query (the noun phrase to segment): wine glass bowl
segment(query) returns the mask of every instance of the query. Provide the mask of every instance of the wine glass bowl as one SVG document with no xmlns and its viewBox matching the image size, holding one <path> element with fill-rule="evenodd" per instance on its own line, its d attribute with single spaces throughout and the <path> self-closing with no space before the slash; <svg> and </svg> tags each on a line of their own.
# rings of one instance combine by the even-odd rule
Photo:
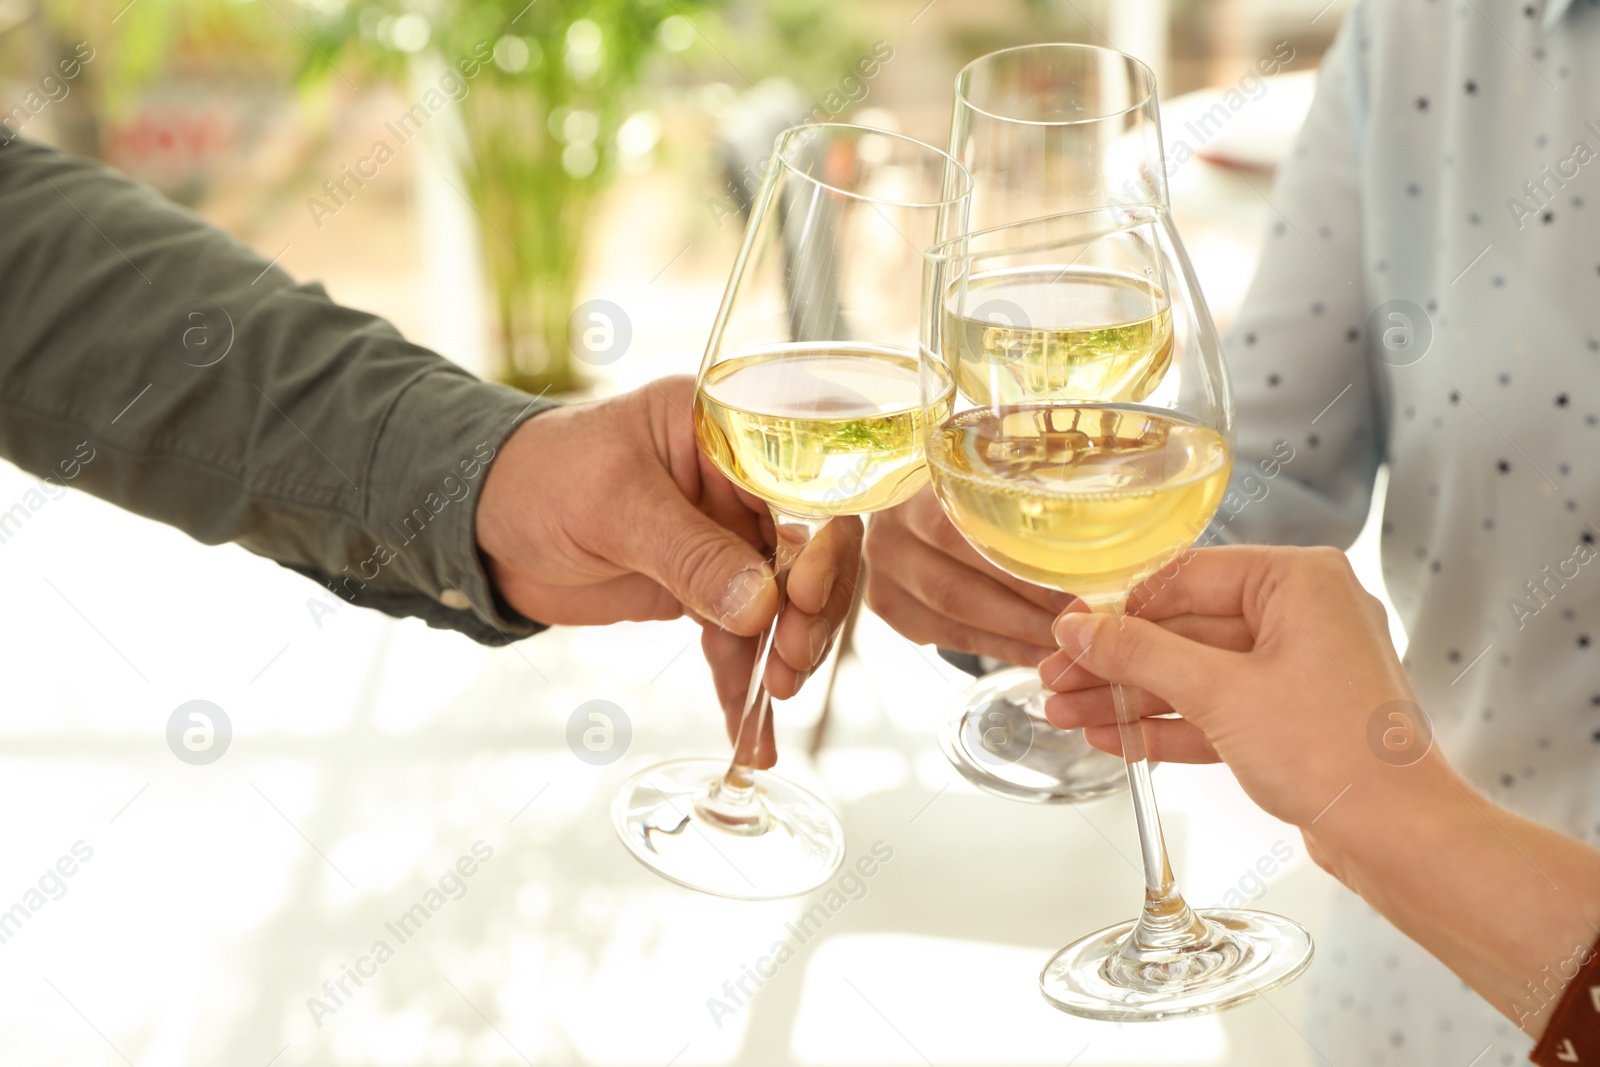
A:
<svg viewBox="0 0 1600 1067">
<path fill-rule="evenodd" d="M 950 150 L 972 176 L 974 188 L 970 217 L 973 230 L 1065 212 L 1121 204 L 1167 204 L 1167 186 L 1154 75 L 1148 66 L 1127 54 L 1088 44 L 1043 42 L 990 53 L 965 66 L 956 78 Z"/>
<path fill-rule="evenodd" d="M 1209 427 L 1130 405 L 1075 404 L 1056 401 L 1000 409 L 976 408 L 957 414 L 936 431 L 927 449 L 937 492 L 951 520 L 987 559 L 1014 576 L 1076 594 L 1087 602 L 1123 594 L 1191 544 L 1204 530 L 1223 495 L 1232 464 L 1231 442 Z"/>
<path fill-rule="evenodd" d="M 703 375 L 695 403 L 696 432 L 703 451 L 726 477 L 759 496 L 784 517 L 812 520 L 880 510 L 902 502 L 927 483 L 921 452 L 929 424 L 920 397 L 917 359 L 912 352 L 892 346 L 842 341 L 828 343 L 800 342 L 756 347 L 713 366 Z"/>
<path fill-rule="evenodd" d="M 956 371 L 961 389 L 975 401 L 1019 402 L 1034 399 L 1142 400 L 1159 385 L 1169 367 L 1173 339 L 1172 318 L 1152 221 L 1133 222 L 1111 210 L 1053 215 L 979 231 L 949 243 L 953 253 L 966 258 L 959 273 L 946 272 L 941 302 L 942 332 L 958 354 Z"/>
</svg>

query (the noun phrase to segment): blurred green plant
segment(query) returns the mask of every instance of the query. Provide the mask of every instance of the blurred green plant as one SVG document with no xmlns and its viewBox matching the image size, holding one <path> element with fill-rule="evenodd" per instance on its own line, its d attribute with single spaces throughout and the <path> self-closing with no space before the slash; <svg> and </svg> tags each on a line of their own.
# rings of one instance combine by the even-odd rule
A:
<svg viewBox="0 0 1600 1067">
<path fill-rule="evenodd" d="M 385 76 L 413 93 L 448 84 L 466 136 L 455 152 L 476 214 L 495 305 L 502 380 L 533 392 L 570 390 L 579 384 L 569 324 L 597 198 L 622 163 L 650 152 L 663 131 L 659 115 L 641 108 L 649 85 L 660 86 L 676 76 L 724 70 L 734 79 L 753 80 L 778 70 L 808 88 L 827 83 L 851 37 L 840 33 L 829 0 L 786 0 L 736 9 L 718 0 L 377 0 L 352 4 L 308 28 L 305 74 L 312 81 Z"/>
<path fill-rule="evenodd" d="M 55 111 L 63 146 L 82 155 L 107 156 L 107 128 L 136 108 L 144 90 L 171 78 L 277 80 L 297 70 L 307 115 L 328 114 L 328 105 L 379 80 L 395 84 L 410 101 L 443 90 L 454 103 L 465 135 L 451 144 L 476 213 L 495 307 L 502 380 L 533 391 L 566 391 L 579 384 L 572 357 L 569 321 L 597 198 L 621 166 L 649 154 L 668 127 L 659 112 L 659 90 L 690 80 L 725 82 L 738 91 L 774 74 L 784 76 L 819 101 L 866 50 L 841 0 L 131 0 L 45 0 L 26 41 L 9 42 L 23 60 L 51 66 L 83 39 L 97 51 L 79 86 Z"/>
</svg>

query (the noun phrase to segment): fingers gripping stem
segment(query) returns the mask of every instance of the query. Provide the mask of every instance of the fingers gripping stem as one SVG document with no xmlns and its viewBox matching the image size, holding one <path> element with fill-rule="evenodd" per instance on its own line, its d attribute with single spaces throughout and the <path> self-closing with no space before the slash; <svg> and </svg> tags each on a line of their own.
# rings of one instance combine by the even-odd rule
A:
<svg viewBox="0 0 1600 1067">
<path fill-rule="evenodd" d="M 777 599 L 777 610 L 759 642 L 746 699 L 735 738 L 733 759 L 724 780 L 724 789 L 743 792 L 753 788 L 753 766 L 770 711 L 770 696 L 764 683 L 765 670 L 773 649 L 778 623 L 788 603 L 787 581 L 794 562 L 804 549 L 829 520 L 789 516 L 773 510 L 777 541 L 773 562 Z"/>
</svg>

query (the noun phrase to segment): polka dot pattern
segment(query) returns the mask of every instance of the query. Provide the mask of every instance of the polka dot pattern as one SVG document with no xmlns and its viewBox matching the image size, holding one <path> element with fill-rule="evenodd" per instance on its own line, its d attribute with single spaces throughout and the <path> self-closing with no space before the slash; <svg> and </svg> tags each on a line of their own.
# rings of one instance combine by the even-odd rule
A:
<svg viewBox="0 0 1600 1067">
<path fill-rule="evenodd" d="M 1260 270 L 1226 346 L 1239 406 L 1239 478 L 1286 441 L 1295 450 L 1266 496 L 1229 521 L 1232 535 L 1258 542 L 1348 545 L 1364 523 L 1378 466 L 1391 470 L 1382 531 L 1383 574 L 1410 638 L 1405 665 L 1451 763 L 1497 803 L 1600 847 L 1600 437 L 1600 218 L 1583 204 L 1600 177 L 1600 114 L 1600 5 L 1584 0 L 1473 9 L 1470 0 L 1357 0 L 1324 63 L 1317 98 L 1299 140 L 1305 148 L 1280 173 Z M 1445 968 L 1357 898 L 1342 892 L 1324 929 L 1341 932 L 1312 965 L 1307 1038 L 1326 1062 L 1353 1065 L 1524 1063 L 1532 1042 Z M 1394 330 L 1430 338 L 1420 359 L 1384 347 Z M 1404 319 L 1368 320 L 1398 300 Z"/>
</svg>

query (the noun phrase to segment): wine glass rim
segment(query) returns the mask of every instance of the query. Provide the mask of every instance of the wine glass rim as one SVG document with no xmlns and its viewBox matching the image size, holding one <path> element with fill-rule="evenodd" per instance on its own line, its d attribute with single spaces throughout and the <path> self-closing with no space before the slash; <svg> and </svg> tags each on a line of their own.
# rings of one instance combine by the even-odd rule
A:
<svg viewBox="0 0 1600 1067">
<path fill-rule="evenodd" d="M 1084 243 L 1139 226 L 1155 223 L 1168 215 L 1166 209 L 1158 204 L 1109 205 L 1100 206 L 1011 221 L 948 238 L 930 247 L 924 255 L 928 259 L 937 262 L 946 262 L 992 254 L 1024 254 L 1071 244 Z M 1023 245 L 1010 245 L 991 253 L 973 253 L 968 250 L 972 242 L 1007 231 L 1101 214 L 1114 218 L 1118 215 L 1135 216 L 1098 230 L 1066 238 L 1056 238 Z"/>
<path fill-rule="evenodd" d="M 804 123 L 788 127 L 780 133 L 774 145 L 773 158 L 796 177 L 840 196 L 866 203 L 915 208 L 939 208 L 959 204 L 970 197 L 975 184 L 966 168 L 946 151 L 909 136 L 880 128 L 850 123 Z M 918 150 L 940 157 L 946 166 L 945 174 L 953 173 L 959 177 L 960 191 L 943 198 L 914 199 L 874 196 L 838 186 L 799 169 L 784 154 L 789 142 L 797 137 L 825 130 L 830 131 L 848 131 L 881 136 L 904 143 Z"/>
<path fill-rule="evenodd" d="M 1145 62 L 1125 52 L 1092 44 L 1072 42 L 1041 42 L 1010 47 L 987 53 L 969 62 L 956 75 L 954 95 L 957 105 L 989 118 L 1021 125 L 1049 127 L 1063 127 L 1103 122 L 1143 109 L 1155 100 L 1157 92 L 1154 72 Z M 1012 53 L 1031 51 L 1043 52 L 1048 50 L 1059 50 L 1098 53 L 1118 57 L 1141 75 L 1145 91 L 1135 102 L 1122 109 L 1084 118 L 1053 120 L 1025 119 L 997 113 L 979 106 L 970 98 L 965 89 L 970 74 L 980 66 Z"/>
</svg>

